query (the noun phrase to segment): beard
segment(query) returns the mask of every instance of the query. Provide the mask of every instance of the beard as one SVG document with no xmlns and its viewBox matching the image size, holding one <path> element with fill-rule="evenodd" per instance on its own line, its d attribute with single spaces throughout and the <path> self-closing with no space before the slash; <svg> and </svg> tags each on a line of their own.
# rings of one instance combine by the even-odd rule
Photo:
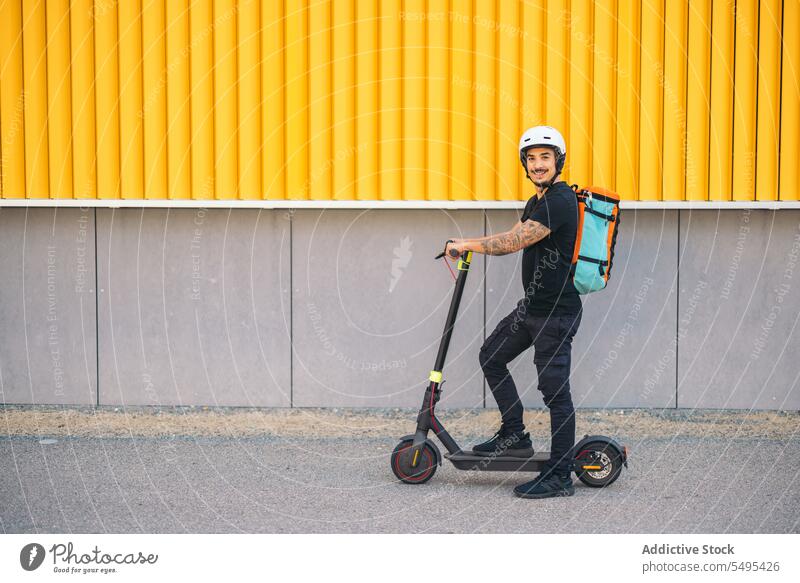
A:
<svg viewBox="0 0 800 583">
<path fill-rule="evenodd" d="M 548 172 L 543 174 L 532 174 L 531 177 L 533 183 L 537 186 L 547 186 L 551 183 L 555 176 L 555 172 Z"/>
</svg>

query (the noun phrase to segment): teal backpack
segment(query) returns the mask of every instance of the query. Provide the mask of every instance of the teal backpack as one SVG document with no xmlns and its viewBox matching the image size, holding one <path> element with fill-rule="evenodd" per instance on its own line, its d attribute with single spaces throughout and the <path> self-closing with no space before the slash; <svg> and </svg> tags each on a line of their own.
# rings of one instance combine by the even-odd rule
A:
<svg viewBox="0 0 800 583">
<path fill-rule="evenodd" d="M 575 247 L 572 259 L 573 284 L 580 294 L 586 294 L 604 289 L 607 284 L 611 269 L 620 219 L 619 208 L 620 198 L 614 193 L 598 187 L 580 188 L 576 185 L 571 185 L 578 199 L 578 226 Z"/>
</svg>

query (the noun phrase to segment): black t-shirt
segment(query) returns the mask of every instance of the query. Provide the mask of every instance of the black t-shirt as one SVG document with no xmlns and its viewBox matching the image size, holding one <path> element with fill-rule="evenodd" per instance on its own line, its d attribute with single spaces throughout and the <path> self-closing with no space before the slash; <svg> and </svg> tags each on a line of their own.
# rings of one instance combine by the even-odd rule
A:
<svg viewBox="0 0 800 583">
<path fill-rule="evenodd" d="M 573 284 L 571 272 L 571 263 L 577 232 L 578 223 L 577 200 L 575 193 L 564 181 L 558 181 L 549 188 L 542 200 L 537 195 L 530 198 L 521 217 L 521 222 L 531 219 L 549 228 L 551 232 L 548 236 L 523 250 L 522 267 L 522 281 L 528 303 L 528 312 L 539 315 L 563 315 L 580 313 L 582 305 L 579 295 Z"/>
</svg>

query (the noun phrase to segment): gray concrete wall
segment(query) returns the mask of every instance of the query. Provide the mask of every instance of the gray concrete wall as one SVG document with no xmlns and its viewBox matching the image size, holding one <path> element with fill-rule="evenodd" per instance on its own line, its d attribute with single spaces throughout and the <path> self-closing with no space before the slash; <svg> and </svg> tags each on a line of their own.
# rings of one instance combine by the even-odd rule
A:
<svg viewBox="0 0 800 583">
<path fill-rule="evenodd" d="M 95 210 L 40 208 L 1 208 L 0 213 L 0 326 L 0 393 L 5 403 L 68 404 L 90 405 L 97 402 L 97 357 L 95 269 Z"/>
<path fill-rule="evenodd" d="M 375 210 L 27 209 L 0 209 L 0 397 L 6 403 L 136 405 L 319 406 L 417 406 L 433 364 L 452 291 L 452 279 L 442 261 L 432 260 L 446 238 L 506 231 L 520 215 L 515 211 Z M 724 211 L 625 210 L 610 283 L 605 291 L 583 297 L 585 316 L 574 342 L 572 385 L 575 405 L 587 407 L 679 407 L 800 409 L 799 318 L 800 211 Z M 494 407 L 478 365 L 478 351 L 484 339 L 521 296 L 519 254 L 502 257 L 475 256 L 447 361 L 442 407 Z M 510 365 L 526 406 L 542 406 L 531 350 Z"/>
<path fill-rule="evenodd" d="M 453 236 L 483 232 L 483 214 L 464 210 L 452 212 L 355 210 L 315 211 L 299 211 L 294 216 L 292 258 L 293 290 L 293 352 L 294 404 L 300 406 L 417 406 L 435 358 L 452 294 L 452 279 L 443 264 L 432 259 L 442 248 L 445 234 Z M 483 380 L 476 365 L 483 332 L 484 293 L 482 284 L 483 258 L 474 261 L 476 274 L 463 294 L 458 330 L 453 336 L 448 355 L 447 378 L 442 405 L 473 407 L 483 405 Z"/>
<path fill-rule="evenodd" d="M 683 407 L 711 407 L 753 409 L 800 409 L 800 224 L 799 212 L 743 211 L 723 213 L 707 211 L 682 214 L 680 229 L 681 248 L 678 379 L 678 406 Z"/>
<path fill-rule="evenodd" d="M 235 210 L 213 210 L 99 209 L 97 217 L 99 387 L 100 404 L 143 405 L 287 406 L 291 403 L 290 361 L 290 330 L 289 217 L 284 213 Z"/>
</svg>

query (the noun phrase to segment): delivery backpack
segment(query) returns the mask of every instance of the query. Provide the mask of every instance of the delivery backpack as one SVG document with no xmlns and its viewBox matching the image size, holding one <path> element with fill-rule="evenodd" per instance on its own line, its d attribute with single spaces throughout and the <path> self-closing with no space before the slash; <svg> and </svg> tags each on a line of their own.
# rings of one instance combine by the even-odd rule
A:
<svg viewBox="0 0 800 583">
<path fill-rule="evenodd" d="M 619 210 L 619 197 L 613 192 L 594 186 L 580 188 L 576 185 L 571 185 L 577 196 L 578 208 L 578 227 L 571 269 L 574 286 L 581 295 L 604 289 L 607 284 L 611 269 L 620 219 Z"/>
</svg>

